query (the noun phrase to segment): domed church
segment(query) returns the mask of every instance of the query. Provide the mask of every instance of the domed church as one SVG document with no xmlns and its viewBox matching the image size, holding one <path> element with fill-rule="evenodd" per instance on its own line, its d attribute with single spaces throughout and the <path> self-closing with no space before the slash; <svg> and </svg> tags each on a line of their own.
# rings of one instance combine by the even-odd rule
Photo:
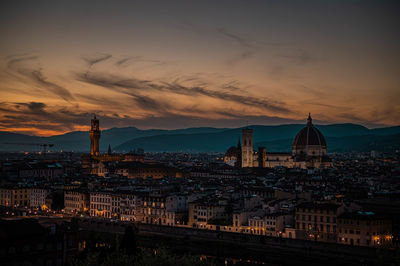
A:
<svg viewBox="0 0 400 266">
<path fill-rule="evenodd" d="M 306 126 L 298 132 L 294 139 L 292 148 L 292 152 L 293 156 L 301 157 L 310 156 L 325 156 L 327 153 L 327 147 L 325 139 L 321 132 L 313 126 L 312 121 L 311 115 L 309 113 Z"/>
<path fill-rule="evenodd" d="M 294 138 L 291 153 L 285 152 L 265 152 L 269 148 L 262 147 L 258 147 L 258 152 L 253 152 L 253 139 L 252 129 L 247 128 L 242 130 L 242 142 L 241 149 L 238 148 L 237 151 L 241 152 L 241 156 L 237 156 L 237 160 L 240 161 L 237 165 L 244 167 L 273 167 L 282 166 L 290 168 L 301 168 L 305 169 L 312 168 L 327 168 L 332 166 L 332 162 L 327 155 L 327 146 L 325 138 L 319 130 L 313 125 L 311 115 L 309 114 L 305 127 L 300 130 Z M 233 151 L 231 146 L 229 152 Z"/>
<path fill-rule="evenodd" d="M 307 168 L 311 167 L 320 168 L 324 168 L 332 166 L 332 162 L 327 155 L 327 146 L 325 138 L 319 130 L 313 125 L 310 113 L 307 119 L 306 126 L 298 132 L 294 139 L 292 147 L 292 154 L 294 165 L 294 167 Z"/>
</svg>

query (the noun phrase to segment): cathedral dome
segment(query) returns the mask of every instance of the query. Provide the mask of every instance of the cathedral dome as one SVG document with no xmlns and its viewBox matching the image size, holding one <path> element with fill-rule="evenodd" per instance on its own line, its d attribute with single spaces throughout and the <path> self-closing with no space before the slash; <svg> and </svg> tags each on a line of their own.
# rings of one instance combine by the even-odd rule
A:
<svg viewBox="0 0 400 266">
<path fill-rule="evenodd" d="M 296 154 L 318 155 L 322 155 L 326 154 L 326 150 L 327 146 L 326 141 L 324 137 L 320 131 L 312 125 L 312 120 L 310 115 L 309 115 L 306 126 L 298 132 L 294 139 L 293 144 L 293 153 Z"/>
<path fill-rule="evenodd" d="M 226 150 L 225 157 L 237 157 L 238 153 L 238 149 L 234 146 L 230 147 L 227 151 Z"/>
</svg>

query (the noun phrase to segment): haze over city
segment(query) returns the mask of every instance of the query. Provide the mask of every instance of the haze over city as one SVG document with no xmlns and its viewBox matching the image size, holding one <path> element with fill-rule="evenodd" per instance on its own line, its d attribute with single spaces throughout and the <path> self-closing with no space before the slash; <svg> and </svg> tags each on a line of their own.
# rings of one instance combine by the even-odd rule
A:
<svg viewBox="0 0 400 266">
<path fill-rule="evenodd" d="M 371 128 L 397 125 L 400 120 L 399 39 L 398 16 L 400 9 L 397 1 L 149 1 L 2 1 L 0 5 L 0 58 L 1 64 L 0 81 L 0 130 L 44 136 L 54 135 L 76 130 L 89 130 L 88 121 L 94 112 L 101 118 L 103 128 L 134 126 L 144 129 L 151 128 L 171 129 L 203 126 L 224 127 L 240 127 L 249 124 L 271 125 L 303 122 L 310 111 L 318 124 L 343 123 L 357 123 Z"/>
</svg>

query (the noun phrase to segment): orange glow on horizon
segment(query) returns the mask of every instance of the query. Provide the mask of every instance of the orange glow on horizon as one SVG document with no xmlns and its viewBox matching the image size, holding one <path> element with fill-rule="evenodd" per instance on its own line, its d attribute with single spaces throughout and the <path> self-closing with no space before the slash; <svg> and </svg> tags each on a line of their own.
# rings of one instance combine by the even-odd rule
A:
<svg viewBox="0 0 400 266">
<path fill-rule="evenodd" d="M 90 127 L 88 126 L 74 126 L 73 130 L 60 130 L 62 131 L 54 130 L 45 130 L 31 127 L 23 128 L 0 128 L 0 131 L 12 132 L 17 133 L 42 137 L 48 137 L 52 136 L 61 135 L 68 133 L 72 131 L 89 131 Z"/>
</svg>

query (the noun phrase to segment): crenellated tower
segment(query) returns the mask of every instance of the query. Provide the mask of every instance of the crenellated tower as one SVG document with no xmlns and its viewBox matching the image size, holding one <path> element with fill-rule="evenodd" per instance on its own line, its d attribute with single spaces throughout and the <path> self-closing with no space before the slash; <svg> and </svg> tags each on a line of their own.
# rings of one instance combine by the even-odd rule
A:
<svg viewBox="0 0 400 266">
<path fill-rule="evenodd" d="M 91 121 L 91 129 L 89 132 L 90 139 L 91 143 L 90 152 L 91 156 L 98 156 L 99 154 L 99 143 L 101 132 L 99 128 L 99 121 L 96 117 L 96 115 L 94 115 L 94 117 Z"/>
</svg>

